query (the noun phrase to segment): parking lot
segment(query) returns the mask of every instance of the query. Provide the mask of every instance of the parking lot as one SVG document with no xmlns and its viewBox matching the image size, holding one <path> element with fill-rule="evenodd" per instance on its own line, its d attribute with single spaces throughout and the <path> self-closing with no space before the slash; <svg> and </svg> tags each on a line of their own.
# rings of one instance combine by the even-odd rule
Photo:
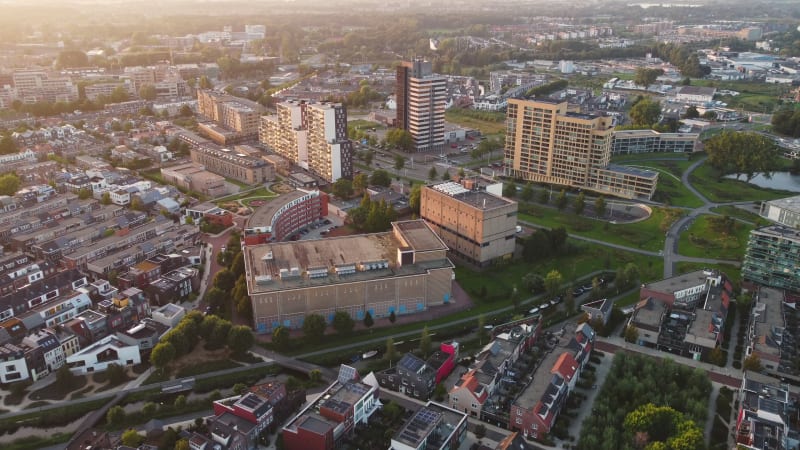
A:
<svg viewBox="0 0 800 450">
<path fill-rule="evenodd" d="M 306 240 L 324 238 L 330 230 L 343 226 L 343 218 L 333 215 L 329 215 L 324 219 L 301 229 L 290 237 L 289 240 L 293 241 L 300 240 Z"/>
</svg>

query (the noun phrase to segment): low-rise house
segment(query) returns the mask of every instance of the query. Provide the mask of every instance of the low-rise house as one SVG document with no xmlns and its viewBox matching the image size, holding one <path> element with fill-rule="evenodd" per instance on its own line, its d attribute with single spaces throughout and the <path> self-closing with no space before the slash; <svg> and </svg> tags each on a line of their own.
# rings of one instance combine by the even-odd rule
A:
<svg viewBox="0 0 800 450">
<path fill-rule="evenodd" d="M 375 375 L 380 386 L 416 398 L 426 400 L 431 396 L 436 386 L 446 378 L 453 369 L 455 360 L 458 356 L 458 342 L 446 342 L 441 344 L 440 350 L 436 351 L 426 361 L 408 352 L 399 360 L 395 366 Z"/>
<path fill-rule="evenodd" d="M 130 345 L 123 342 L 115 336 L 107 336 L 99 341 L 83 349 L 67 358 L 67 364 L 72 372 L 79 374 L 84 374 L 103 371 L 107 369 L 109 365 L 114 364 L 124 367 L 141 363 L 140 351 L 138 345 Z"/>
<path fill-rule="evenodd" d="M 607 299 L 602 299 L 582 304 L 580 309 L 586 313 L 590 322 L 597 322 L 606 325 L 610 317 L 613 305 L 613 302 Z"/>
<path fill-rule="evenodd" d="M 467 433 L 467 414 L 434 402 L 429 402 L 418 410 L 417 410 L 392 438 L 390 446 L 391 450 L 457 450 L 465 440 Z"/>
<path fill-rule="evenodd" d="M 353 368 L 342 364 L 337 380 L 321 393 L 315 402 L 311 402 L 283 427 L 282 434 L 286 450 L 333 450 L 342 439 L 353 434 L 356 427 L 366 425 L 369 419 L 381 404 L 378 398 L 379 389 L 377 381 L 372 375 L 359 382 L 357 371 Z"/>
<path fill-rule="evenodd" d="M 560 336 L 558 344 L 544 356 L 537 369 L 529 378 L 528 384 L 523 387 L 519 395 L 512 403 L 508 425 L 510 429 L 522 432 L 524 436 L 540 440 L 550 432 L 569 394 L 574 388 L 580 373 L 588 362 L 594 344 L 595 332 L 587 323 L 579 324 L 572 337 L 566 334 Z"/>
<path fill-rule="evenodd" d="M 9 343 L 0 346 L 0 383 L 6 384 L 25 380 L 29 378 L 29 373 L 27 363 L 25 357 L 25 351 L 22 347 Z"/>
<path fill-rule="evenodd" d="M 155 321 L 171 328 L 175 327 L 183 318 L 186 314 L 186 309 L 176 304 L 168 303 L 152 311 L 151 318 Z"/>
<path fill-rule="evenodd" d="M 158 344 L 160 340 L 170 329 L 170 327 L 146 317 L 138 324 L 126 330 L 116 332 L 115 336 L 122 342 L 130 346 L 137 345 L 142 355 L 146 355 Z"/>
<path fill-rule="evenodd" d="M 474 417 L 482 417 L 488 413 L 493 414 L 498 411 L 484 411 L 484 406 L 495 393 L 503 378 L 513 371 L 513 367 L 521 355 L 535 343 L 541 331 L 541 321 L 536 316 L 498 326 L 493 330 L 495 334 L 494 339 L 480 352 L 475 361 L 456 383 L 449 393 L 449 406 Z"/>
<path fill-rule="evenodd" d="M 790 394 L 788 385 L 780 384 L 777 380 L 752 371 L 746 371 L 739 390 L 740 408 L 737 415 L 735 435 L 735 440 L 738 447 L 756 450 L 782 450 L 796 448 L 800 442 L 797 431 L 790 429 L 796 413 L 796 408 Z"/>
<path fill-rule="evenodd" d="M 64 365 L 65 361 L 65 357 L 63 349 L 55 335 L 51 330 L 46 329 L 36 331 L 23 338 L 22 343 L 30 347 L 38 347 L 41 349 L 47 372 L 54 372 Z"/>
</svg>

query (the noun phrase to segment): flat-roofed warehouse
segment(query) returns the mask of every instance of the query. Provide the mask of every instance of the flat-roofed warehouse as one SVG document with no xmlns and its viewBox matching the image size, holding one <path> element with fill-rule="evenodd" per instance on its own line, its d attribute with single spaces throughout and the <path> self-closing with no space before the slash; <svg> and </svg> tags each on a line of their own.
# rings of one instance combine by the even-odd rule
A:
<svg viewBox="0 0 800 450">
<path fill-rule="evenodd" d="M 393 222 L 391 232 L 313 240 L 245 246 L 244 250 L 248 290 L 252 302 L 255 328 L 258 333 L 266 333 L 279 326 L 300 328 L 307 314 L 322 314 L 330 323 L 336 311 L 346 311 L 356 320 L 362 320 L 367 311 L 375 318 L 422 312 L 433 306 L 448 304 L 451 300 L 451 287 L 454 276 L 453 265 L 446 256 L 448 248 L 423 220 Z"/>
</svg>

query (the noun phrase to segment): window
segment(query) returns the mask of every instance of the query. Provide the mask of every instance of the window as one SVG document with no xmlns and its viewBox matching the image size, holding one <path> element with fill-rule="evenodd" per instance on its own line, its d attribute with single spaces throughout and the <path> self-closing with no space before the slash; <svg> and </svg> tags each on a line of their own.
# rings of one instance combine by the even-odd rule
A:
<svg viewBox="0 0 800 450">
<path fill-rule="evenodd" d="M 531 426 L 532 429 L 534 430 L 538 430 L 538 424 L 534 423 Z"/>
<path fill-rule="evenodd" d="M 517 419 L 516 417 L 516 424 L 521 425 L 522 423 L 522 418 L 518 417 Z"/>
</svg>

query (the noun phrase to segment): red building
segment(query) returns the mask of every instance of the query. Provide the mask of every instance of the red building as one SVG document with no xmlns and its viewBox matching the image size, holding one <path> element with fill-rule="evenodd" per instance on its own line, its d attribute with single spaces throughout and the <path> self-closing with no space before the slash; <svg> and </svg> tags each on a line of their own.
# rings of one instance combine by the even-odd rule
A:
<svg viewBox="0 0 800 450">
<path fill-rule="evenodd" d="M 226 228 L 232 226 L 234 222 L 233 215 L 228 211 L 223 210 L 204 214 L 203 216 L 203 220 L 210 224 L 222 226 Z"/>
<path fill-rule="evenodd" d="M 248 221 L 247 227 L 244 231 L 244 240 L 246 245 L 255 245 L 275 241 L 283 241 L 299 230 L 325 218 L 328 214 L 328 194 L 317 190 L 298 190 L 289 194 L 279 197 L 255 211 Z"/>
<path fill-rule="evenodd" d="M 595 338 L 595 332 L 587 323 L 578 326 L 573 337 L 564 334 L 560 339 L 555 349 L 546 355 L 533 375 L 533 380 L 512 403 L 508 427 L 513 431 L 519 431 L 526 437 L 541 439 L 550 432 L 569 394 L 574 388 L 581 371 L 588 362 Z"/>
<path fill-rule="evenodd" d="M 352 434 L 357 424 L 366 425 L 370 417 L 379 407 L 378 395 L 379 391 L 377 381 L 372 375 L 359 382 L 357 371 L 353 368 L 342 364 L 337 381 L 322 392 L 316 401 L 310 403 L 283 427 L 282 432 L 285 450 L 331 450 L 335 448 L 339 440 Z"/>
</svg>

